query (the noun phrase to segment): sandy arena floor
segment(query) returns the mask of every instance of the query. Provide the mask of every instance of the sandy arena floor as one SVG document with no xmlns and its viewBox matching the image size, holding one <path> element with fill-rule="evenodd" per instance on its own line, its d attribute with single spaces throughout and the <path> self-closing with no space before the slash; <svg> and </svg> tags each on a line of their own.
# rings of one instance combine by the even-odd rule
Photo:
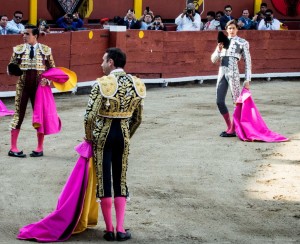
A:
<svg viewBox="0 0 300 244">
<path fill-rule="evenodd" d="M 251 90 L 256 104 L 268 126 L 273 130 L 290 138 L 289 142 L 277 143 L 243 142 L 236 138 L 222 138 L 218 136 L 225 126 L 215 104 L 215 85 L 211 83 L 200 85 L 192 84 L 163 88 L 154 86 L 148 90 L 145 106 L 144 120 L 131 142 L 131 151 L 129 163 L 128 184 L 132 200 L 128 203 L 125 221 L 133 237 L 128 243 L 280 243 L 300 243 L 300 82 L 276 80 L 269 82 L 258 80 L 252 83 Z M 10 134 L 8 128 L 10 117 L 0 118 L 1 145 L 0 150 L 0 243 L 22 243 L 15 238 L 20 227 L 39 220 L 55 208 L 58 196 L 77 158 L 74 148 L 83 138 L 83 117 L 88 95 L 57 94 L 55 97 L 59 114 L 64 125 L 61 134 L 46 136 L 44 157 L 19 159 L 8 157 Z M 19 140 L 19 148 L 28 154 L 35 149 L 36 142 L 35 132 L 31 125 L 31 108 L 28 109 Z M 103 238 L 104 222 L 100 213 L 98 226 L 79 235 L 72 236 L 67 243 L 106 243 Z M 14 109 L 12 99 L 1 99 L 10 109 Z M 227 100 L 232 112 L 231 99 L 229 95 Z"/>
</svg>

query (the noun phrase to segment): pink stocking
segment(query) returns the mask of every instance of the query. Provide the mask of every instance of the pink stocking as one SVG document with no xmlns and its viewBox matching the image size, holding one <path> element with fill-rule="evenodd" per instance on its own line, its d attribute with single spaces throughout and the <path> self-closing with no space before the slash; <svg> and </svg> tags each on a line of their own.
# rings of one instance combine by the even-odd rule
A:
<svg viewBox="0 0 300 244">
<path fill-rule="evenodd" d="M 18 148 L 17 147 L 17 142 L 20 130 L 21 129 L 12 129 L 11 132 L 11 148 L 10 150 L 14 152 L 19 152 Z"/>
<path fill-rule="evenodd" d="M 227 127 L 226 133 L 227 132 L 230 130 L 230 129 L 232 125 L 230 118 L 230 114 L 228 113 L 224 114 L 222 114 L 223 117 L 226 123 Z"/>
<path fill-rule="evenodd" d="M 38 152 L 42 152 L 43 150 L 44 135 L 43 133 L 37 133 L 38 145 L 35 151 Z"/>
<path fill-rule="evenodd" d="M 125 233 L 125 230 L 123 226 L 124 224 L 125 213 L 126 205 L 126 198 L 124 197 L 115 197 L 114 202 L 116 214 L 116 219 L 117 223 L 116 227 L 116 231 L 119 232 Z"/>
<path fill-rule="evenodd" d="M 232 134 L 235 133 L 235 126 L 233 121 L 232 124 L 230 128 L 227 132 L 228 134 Z"/>
<path fill-rule="evenodd" d="M 104 197 L 106 198 L 101 198 L 101 203 L 100 203 L 102 211 L 102 212 L 106 226 L 106 231 L 109 232 L 113 232 L 114 230 L 114 228 L 112 222 L 111 207 L 112 209 L 112 198 L 110 197 Z"/>
</svg>

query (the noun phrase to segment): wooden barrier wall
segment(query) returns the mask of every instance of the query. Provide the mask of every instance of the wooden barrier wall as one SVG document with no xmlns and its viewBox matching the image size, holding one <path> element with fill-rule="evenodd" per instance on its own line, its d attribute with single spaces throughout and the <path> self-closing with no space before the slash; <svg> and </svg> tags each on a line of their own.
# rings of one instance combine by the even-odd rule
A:
<svg viewBox="0 0 300 244">
<path fill-rule="evenodd" d="M 217 32 L 212 31 L 204 32 L 167 32 L 145 31 L 143 39 L 138 37 L 139 31 L 131 30 L 124 33 L 117 33 L 125 36 L 125 43 L 121 37 L 121 41 L 116 44 L 125 50 L 128 56 L 127 71 L 138 74 L 142 77 L 164 78 L 194 76 L 211 75 L 217 75 L 218 65 L 211 63 L 210 59 L 211 53 L 216 49 L 216 44 Z M 256 74 L 269 73 L 292 72 L 300 72 L 300 57 L 299 53 L 300 43 L 300 31 L 254 31 L 239 31 L 239 36 L 247 39 L 250 44 L 250 50 L 252 58 L 252 72 Z M 244 62 L 240 61 L 240 72 L 244 73 Z"/>
<path fill-rule="evenodd" d="M 107 30 L 94 30 L 90 31 L 69 32 L 58 34 L 49 34 L 41 37 L 39 41 L 48 45 L 53 49 L 53 55 L 57 66 L 61 66 L 72 69 L 77 73 L 79 82 L 90 81 L 98 77 L 103 75 L 101 68 L 102 58 L 104 52 L 106 48 L 115 46 L 119 47 L 125 51 L 127 55 L 127 60 L 126 71 L 137 75 L 143 78 L 165 78 L 212 75 L 216 75 L 218 71 L 218 64 L 211 64 L 210 57 L 216 46 L 216 42 L 217 32 L 212 31 L 202 32 L 144 31 L 144 37 L 140 38 L 140 31 L 136 30 L 128 30 L 125 32 L 110 32 Z M 250 50 L 252 58 L 252 70 L 254 74 L 292 72 L 300 72 L 300 31 L 257 31 L 239 31 L 239 36 L 246 38 L 250 43 Z M 12 53 L 12 47 L 18 44 L 22 43 L 22 35 L 8 35 L 0 37 L 0 91 L 11 91 L 15 90 L 16 77 L 9 77 L 6 73 L 6 68 Z M 243 73 L 244 62 L 240 61 L 240 72 Z"/>
<path fill-rule="evenodd" d="M 102 62 L 102 58 L 104 51 L 108 48 L 109 42 L 109 30 L 93 30 L 92 32 L 88 31 L 73 32 L 69 32 L 53 34 L 48 34 L 45 36 L 40 36 L 39 42 L 47 45 L 51 47 L 56 66 L 66 67 L 76 72 L 79 81 L 85 81 L 94 80 L 95 78 L 103 75 L 100 65 Z M 22 35 L 5 35 L 0 37 L 0 91 L 11 91 L 15 90 L 16 77 L 7 75 L 7 64 L 8 64 L 12 54 L 13 46 L 23 43 Z"/>
</svg>

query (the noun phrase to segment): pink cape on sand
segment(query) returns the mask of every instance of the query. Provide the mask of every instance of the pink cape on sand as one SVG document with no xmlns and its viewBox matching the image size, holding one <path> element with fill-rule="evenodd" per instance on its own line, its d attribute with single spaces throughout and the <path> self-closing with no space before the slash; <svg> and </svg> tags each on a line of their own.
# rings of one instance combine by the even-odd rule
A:
<svg viewBox="0 0 300 244">
<path fill-rule="evenodd" d="M 14 111 L 12 110 L 8 110 L 3 102 L 0 100 L 0 116 L 2 116 L 13 115 L 14 113 Z"/>
<path fill-rule="evenodd" d="M 260 114 L 252 98 L 251 92 L 243 87 L 243 89 L 240 96 L 237 100 L 236 105 L 233 116 L 234 121 L 235 125 L 235 129 L 238 137 L 244 141 L 254 141 L 275 142 L 279 142 L 288 141 L 289 139 L 277 133 L 270 130 L 267 126 Z"/>
<path fill-rule="evenodd" d="M 56 209 L 43 219 L 38 222 L 30 224 L 21 228 L 17 238 L 20 239 L 35 240 L 41 242 L 54 242 L 67 240 L 72 234 L 78 223 L 84 207 L 86 189 L 87 189 L 89 174 L 89 158 L 92 157 L 92 145 L 88 142 L 84 141 L 74 148 L 80 155 L 80 156 L 59 197 Z"/>
</svg>

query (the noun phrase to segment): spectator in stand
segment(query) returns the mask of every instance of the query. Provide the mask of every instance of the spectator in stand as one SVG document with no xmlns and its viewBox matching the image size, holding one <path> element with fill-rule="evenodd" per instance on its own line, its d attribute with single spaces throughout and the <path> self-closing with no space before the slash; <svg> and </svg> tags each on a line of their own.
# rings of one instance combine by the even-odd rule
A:
<svg viewBox="0 0 300 244">
<path fill-rule="evenodd" d="M 267 4 L 268 3 L 261 3 L 260 8 L 260 13 L 261 11 L 264 15 L 267 9 L 268 9 Z"/>
<path fill-rule="evenodd" d="M 143 20 L 142 18 L 141 27 L 140 29 L 143 30 L 147 30 L 148 28 L 151 24 L 153 19 L 151 14 L 150 13 L 146 14 L 145 13 Z"/>
<path fill-rule="evenodd" d="M 239 29 L 244 30 L 246 30 L 255 29 L 256 25 L 256 22 L 249 18 L 249 11 L 248 9 L 244 9 L 242 12 L 242 16 L 238 19 L 238 25 Z"/>
<path fill-rule="evenodd" d="M 71 30 L 74 31 L 78 29 L 78 28 L 82 28 L 83 24 L 83 20 L 80 18 L 78 13 L 73 14 L 75 15 L 70 14 L 66 14 L 58 19 L 56 23 L 59 26 L 57 27 L 64 28 L 66 32 Z"/>
<path fill-rule="evenodd" d="M 23 34 L 25 29 L 24 25 L 21 22 L 23 18 L 23 12 L 19 11 L 16 11 L 15 10 L 13 19 L 7 23 L 7 28 L 11 29 L 13 32 L 13 34 Z"/>
<path fill-rule="evenodd" d="M 280 30 L 280 24 L 279 20 L 274 18 L 273 15 L 273 11 L 271 9 L 267 9 L 265 13 L 265 19 L 261 20 L 258 27 L 258 30 Z"/>
<path fill-rule="evenodd" d="M 100 29 L 109 29 L 109 18 L 102 18 L 100 21 Z"/>
<path fill-rule="evenodd" d="M 203 30 L 207 31 L 208 30 L 221 30 L 220 23 L 220 22 L 215 19 L 215 12 L 213 11 L 208 11 L 207 14 L 207 21 L 204 26 L 203 29 Z"/>
<path fill-rule="evenodd" d="M 180 15 L 175 19 L 175 23 L 177 26 L 177 31 L 199 31 L 201 27 L 201 18 L 199 14 L 195 12 L 195 5 L 192 3 L 188 3 L 186 7 Z"/>
<path fill-rule="evenodd" d="M 7 27 L 8 19 L 9 18 L 5 15 L 0 15 L 0 35 L 15 34 L 13 30 Z"/>
<path fill-rule="evenodd" d="M 224 30 L 225 30 L 226 23 L 229 21 L 234 19 L 235 18 L 231 16 L 232 10 L 232 9 L 231 5 L 226 5 L 224 8 L 224 14 L 221 18 L 220 21 L 221 29 Z"/>
<path fill-rule="evenodd" d="M 40 19 L 39 22 L 39 26 L 38 26 L 40 34 L 43 35 L 48 34 L 46 33 L 50 33 L 50 28 L 47 24 L 46 20 Z"/>
<path fill-rule="evenodd" d="M 148 30 L 165 30 L 164 23 L 163 25 L 162 19 L 160 15 L 156 15 L 154 18 L 154 22 L 148 27 Z"/>
<path fill-rule="evenodd" d="M 149 7 L 145 7 L 147 8 L 145 9 L 143 14 L 140 19 L 141 25 L 141 30 L 147 30 L 148 28 L 151 24 L 154 19 L 154 14 L 152 10 L 151 11 Z"/>
<path fill-rule="evenodd" d="M 224 14 L 223 11 L 218 11 L 217 10 L 215 19 L 220 22 L 221 17 L 225 15 Z"/>
<path fill-rule="evenodd" d="M 254 23 L 255 21 L 256 27 L 254 28 L 258 29 L 258 26 L 261 20 L 264 19 L 265 19 L 265 13 L 267 9 L 267 3 L 261 3 L 260 7 L 260 11 L 257 13 L 256 14 L 253 18 Z"/>
<path fill-rule="evenodd" d="M 127 29 L 140 29 L 141 27 L 141 23 L 140 21 L 136 19 L 135 15 L 135 11 L 132 9 L 128 9 L 126 16 L 118 21 L 118 25 L 126 26 Z"/>
<path fill-rule="evenodd" d="M 255 24 L 255 29 L 258 29 L 258 26 L 261 20 L 265 19 L 265 17 L 264 13 L 260 12 L 259 12 L 253 17 L 252 21 L 253 20 Z"/>
</svg>

